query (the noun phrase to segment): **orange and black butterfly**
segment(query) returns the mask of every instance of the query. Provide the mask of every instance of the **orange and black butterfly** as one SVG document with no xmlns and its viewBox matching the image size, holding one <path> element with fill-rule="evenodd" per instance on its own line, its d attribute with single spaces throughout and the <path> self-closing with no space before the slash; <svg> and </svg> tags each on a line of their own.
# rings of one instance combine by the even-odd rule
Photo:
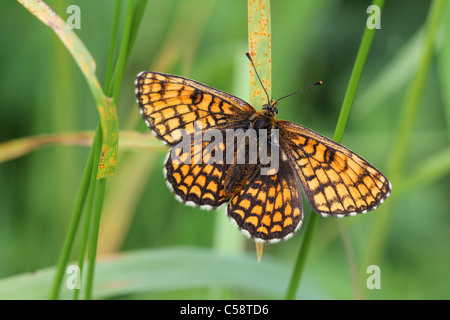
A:
<svg viewBox="0 0 450 320">
<path fill-rule="evenodd" d="M 365 213 L 378 207 L 390 194 L 391 186 L 386 177 L 372 165 L 351 150 L 303 126 L 287 121 L 276 119 L 278 100 L 265 104 L 259 112 L 246 102 L 234 96 L 187 78 L 155 72 L 140 72 L 136 80 L 136 94 L 142 116 L 154 134 L 172 148 L 168 154 L 164 170 L 168 186 L 179 200 L 187 204 L 208 208 L 216 208 L 226 203 L 228 214 L 242 232 L 259 242 L 276 242 L 290 237 L 300 227 L 302 220 L 302 206 L 301 185 L 311 207 L 322 216 L 340 217 Z M 261 169 L 266 165 L 259 162 L 250 163 L 247 156 L 244 163 L 228 163 L 224 161 L 193 161 L 194 157 L 207 159 L 212 153 L 205 141 L 195 145 L 195 135 L 204 134 L 213 129 L 225 135 L 227 130 L 240 130 L 244 133 L 251 129 L 278 130 L 278 141 L 267 140 L 268 145 L 276 143 L 279 147 L 279 164 L 276 170 L 263 175 Z M 236 154 L 238 142 L 229 151 L 225 143 L 215 144 L 215 150 L 223 154 Z M 189 148 L 180 148 L 181 130 L 191 137 Z M 253 144 L 258 143 L 259 135 L 255 141 L 242 140 L 246 151 Z M 178 159 L 192 159 L 187 163 Z M 200 123 L 200 130 L 195 126 Z"/>
</svg>

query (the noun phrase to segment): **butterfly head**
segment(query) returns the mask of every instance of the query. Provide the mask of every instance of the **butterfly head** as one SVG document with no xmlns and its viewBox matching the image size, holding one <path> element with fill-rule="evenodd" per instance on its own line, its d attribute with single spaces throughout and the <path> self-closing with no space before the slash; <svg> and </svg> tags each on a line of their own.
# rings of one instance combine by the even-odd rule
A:
<svg viewBox="0 0 450 320">
<path fill-rule="evenodd" d="M 266 104 L 264 104 L 262 108 L 263 112 L 264 113 L 273 117 L 275 117 L 278 113 L 278 108 L 277 110 L 278 103 L 278 99 L 277 101 L 273 101 L 273 99 L 271 99 L 270 103 Z"/>
</svg>

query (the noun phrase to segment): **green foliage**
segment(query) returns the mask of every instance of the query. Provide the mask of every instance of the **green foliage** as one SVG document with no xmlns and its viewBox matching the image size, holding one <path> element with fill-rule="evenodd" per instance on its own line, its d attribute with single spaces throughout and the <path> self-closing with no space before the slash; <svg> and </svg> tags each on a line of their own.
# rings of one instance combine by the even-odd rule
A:
<svg viewBox="0 0 450 320">
<path fill-rule="evenodd" d="M 99 100 L 74 59 L 55 33 L 16 2 L 2 1 L 0 5 L 0 29 L 10 31 L 1 33 L 0 86 L 0 290 L 0 299 L 32 298 L 47 299 L 59 271 L 61 287 L 60 298 L 73 298 L 73 293 L 64 286 L 68 275 L 58 260 L 66 250 L 66 260 L 81 264 L 83 253 L 98 254 L 94 278 L 83 280 L 80 298 L 285 298 L 305 226 L 289 241 L 265 246 L 261 263 L 257 263 L 253 241 L 247 240 L 232 227 L 224 233 L 224 212 L 206 212 L 177 203 L 165 184 L 162 173 L 163 151 L 154 147 L 138 147 L 139 136 L 132 138 L 132 144 L 120 145 L 114 175 L 102 180 L 100 188 L 88 190 L 94 161 L 86 146 L 68 138 L 73 133 L 89 132 L 91 138 L 99 122 Z M 387 1 L 382 10 L 380 30 L 376 30 L 361 76 L 352 94 L 353 106 L 341 141 L 394 179 L 392 196 L 375 212 L 346 219 L 321 219 L 317 224 L 296 298 L 439 299 L 447 299 L 450 258 L 448 253 L 449 231 L 450 144 L 449 35 L 450 5 L 445 1 Z M 104 79 L 101 91 L 116 102 L 120 132 L 149 132 L 140 117 L 134 96 L 134 78 L 139 71 L 152 70 L 182 75 L 248 99 L 248 63 L 245 53 L 248 49 L 247 2 L 241 1 L 170 0 L 166 1 L 100 1 L 81 0 L 76 3 L 81 8 L 81 30 L 73 30 L 95 60 L 95 78 Z M 316 1 L 271 1 L 272 94 L 275 99 L 322 79 L 324 85 L 280 102 L 278 118 L 297 122 L 331 138 L 348 88 L 367 19 L 367 2 L 320 0 Z M 89 222 L 80 193 L 92 202 L 98 227 L 80 227 L 72 234 L 73 224 Z M 378 265 L 381 270 L 381 290 L 366 288 L 367 265 Z M 48 0 L 48 4 L 64 21 L 70 1 Z M 45 148 L 35 149 L 46 133 L 55 137 Z M 22 149 L 18 150 L 10 142 L 20 142 Z M 72 237 L 71 248 L 62 245 Z"/>
</svg>

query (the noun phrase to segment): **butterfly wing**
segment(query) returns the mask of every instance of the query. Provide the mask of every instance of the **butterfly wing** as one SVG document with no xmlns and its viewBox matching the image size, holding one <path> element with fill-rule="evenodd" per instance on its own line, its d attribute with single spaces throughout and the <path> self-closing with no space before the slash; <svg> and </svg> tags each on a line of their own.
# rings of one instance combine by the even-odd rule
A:
<svg viewBox="0 0 450 320">
<path fill-rule="evenodd" d="M 355 153 L 343 146 L 303 126 L 287 121 L 279 120 L 278 124 L 280 129 L 280 140 L 283 148 L 299 174 L 307 198 L 312 208 L 323 215 L 342 216 L 364 213 L 377 207 L 389 196 L 391 189 L 390 183 L 384 175 L 368 162 Z"/>
<path fill-rule="evenodd" d="M 278 171 L 272 175 L 261 175 L 260 170 L 261 166 L 258 166 L 237 195 L 232 198 L 228 205 L 228 214 L 241 230 L 247 235 L 261 242 L 276 242 L 280 240 L 289 238 L 301 226 L 302 214 L 302 204 L 301 193 L 298 174 L 290 162 L 281 160 Z"/>
<path fill-rule="evenodd" d="M 255 112 L 254 108 L 244 101 L 234 96 L 187 78 L 154 72 L 141 72 L 136 79 L 136 95 L 142 115 L 147 124 L 158 138 L 170 145 L 174 145 L 180 141 L 181 137 L 180 129 L 184 129 L 190 134 L 195 133 L 195 123 L 203 130 L 214 128 L 232 127 Z"/>
<path fill-rule="evenodd" d="M 207 209 L 218 207 L 231 198 L 225 194 L 225 178 L 227 166 L 223 161 L 203 161 L 210 156 L 211 151 L 208 147 L 207 143 L 203 141 L 203 148 L 197 148 L 194 144 L 194 138 L 188 148 L 185 148 L 181 145 L 177 145 L 169 152 L 166 160 L 164 173 L 169 187 L 179 200 L 189 205 L 193 205 L 200 206 Z M 224 149 L 224 143 L 216 144 L 217 152 L 223 153 Z"/>
</svg>

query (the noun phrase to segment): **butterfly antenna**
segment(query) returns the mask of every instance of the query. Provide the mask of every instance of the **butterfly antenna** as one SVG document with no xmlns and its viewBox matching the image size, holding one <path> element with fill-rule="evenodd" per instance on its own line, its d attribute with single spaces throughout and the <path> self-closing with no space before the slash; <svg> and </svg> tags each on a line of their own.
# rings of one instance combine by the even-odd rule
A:
<svg viewBox="0 0 450 320">
<path fill-rule="evenodd" d="M 277 102 L 283 99 L 291 96 L 301 92 L 309 89 L 316 86 L 321 85 L 324 83 L 321 81 L 319 81 L 306 87 L 293 93 L 287 95 L 275 101 Z"/>
<path fill-rule="evenodd" d="M 263 89 L 268 99 L 268 102 L 269 104 L 271 100 L 260 78 L 253 61 L 249 53 L 250 52 L 246 52 L 246 55 L 247 57 L 250 61 L 256 74 Z"/>
</svg>

